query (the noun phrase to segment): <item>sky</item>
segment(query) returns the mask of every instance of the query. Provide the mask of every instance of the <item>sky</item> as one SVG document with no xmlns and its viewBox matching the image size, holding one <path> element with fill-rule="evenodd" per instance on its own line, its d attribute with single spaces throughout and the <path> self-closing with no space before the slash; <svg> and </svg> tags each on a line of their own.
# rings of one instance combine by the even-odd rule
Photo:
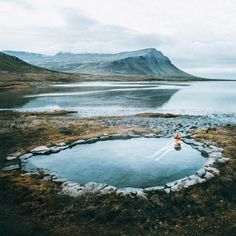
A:
<svg viewBox="0 0 236 236">
<path fill-rule="evenodd" d="M 145 48 L 155 48 L 163 52 L 177 67 L 195 75 L 210 78 L 229 78 L 236 79 L 236 0 L 230 0 L 106 0 L 66 0 L 62 1 L 54 0 L 0 0 L 0 50 L 18 50 L 42 53 L 51 55 L 61 51 L 79 53 L 83 52 L 112 53 L 123 51 L 130 51 Z"/>
</svg>

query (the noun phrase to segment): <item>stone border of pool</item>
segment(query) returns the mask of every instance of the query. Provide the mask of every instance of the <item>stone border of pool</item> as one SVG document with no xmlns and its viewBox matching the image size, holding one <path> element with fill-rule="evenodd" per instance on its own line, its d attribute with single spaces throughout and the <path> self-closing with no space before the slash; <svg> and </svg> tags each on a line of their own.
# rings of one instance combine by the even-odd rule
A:
<svg viewBox="0 0 236 236">
<path fill-rule="evenodd" d="M 119 195 L 129 195 L 133 196 L 146 197 L 146 193 L 160 191 L 168 193 L 178 191 L 196 184 L 202 183 L 213 178 L 215 175 L 219 175 L 219 170 L 213 166 L 216 163 L 224 163 L 230 160 L 222 155 L 224 149 L 214 146 L 209 142 L 198 142 L 194 140 L 194 138 L 189 135 L 184 135 L 182 141 L 200 152 L 207 160 L 202 167 L 194 174 L 168 183 L 163 186 L 157 186 L 145 188 L 132 188 L 134 187 L 117 188 L 114 186 L 103 183 L 91 182 L 87 183 L 83 186 L 78 183 L 59 177 L 55 173 L 44 170 L 43 171 L 45 175 L 42 180 L 51 181 L 58 183 L 60 183 L 62 188 L 61 193 L 74 197 L 80 196 L 85 193 L 94 193 L 98 192 L 102 194 L 106 194 L 114 192 Z M 15 153 L 6 157 L 7 163 L 2 169 L 4 172 L 20 170 L 25 161 L 35 155 L 48 155 L 59 152 L 68 148 L 71 148 L 77 145 L 94 143 L 99 141 L 123 139 L 138 138 L 164 138 L 167 136 L 154 133 L 144 134 L 140 134 L 133 132 L 129 132 L 125 134 L 120 134 L 104 135 L 99 137 L 95 137 L 83 140 L 80 140 L 67 144 L 63 142 L 55 144 L 55 146 L 50 147 L 44 146 L 40 146 L 31 150 L 27 153 Z M 34 172 L 22 173 L 22 175 L 30 175 L 39 174 L 39 172 L 35 171 Z"/>
</svg>

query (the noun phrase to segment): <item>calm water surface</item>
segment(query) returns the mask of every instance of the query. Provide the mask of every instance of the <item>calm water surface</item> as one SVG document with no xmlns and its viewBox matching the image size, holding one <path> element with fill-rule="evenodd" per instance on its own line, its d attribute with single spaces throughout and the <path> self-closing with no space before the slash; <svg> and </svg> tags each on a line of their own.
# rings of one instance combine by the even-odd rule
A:
<svg viewBox="0 0 236 236">
<path fill-rule="evenodd" d="M 102 141 L 92 144 L 86 144 L 77 146 L 71 149 L 64 150 L 59 153 L 55 154 L 39 156 L 35 156 L 28 160 L 25 167 L 27 171 L 39 168 L 47 169 L 51 171 L 55 171 L 59 176 L 84 184 L 88 182 L 97 182 L 110 184 L 119 187 L 148 187 L 166 183 L 195 173 L 203 164 L 205 160 L 198 151 L 183 143 L 181 151 L 176 151 L 173 146 L 173 140 L 165 138 L 156 139 L 154 138 L 137 138 L 126 140 L 116 140 Z"/>
<path fill-rule="evenodd" d="M 214 81 L 212 82 L 173 83 L 147 82 L 87 82 L 72 84 L 63 84 L 51 86 L 50 88 L 33 91 L 15 96 L 11 94 L 0 94 L 0 106 L 2 110 L 8 108 L 23 111 L 49 111 L 61 109 L 78 111 L 78 116 L 121 115 L 128 115 L 143 112 L 166 112 L 186 114 L 195 114 L 199 115 L 214 114 L 232 114 L 236 113 L 236 82 L 221 82 Z"/>
</svg>

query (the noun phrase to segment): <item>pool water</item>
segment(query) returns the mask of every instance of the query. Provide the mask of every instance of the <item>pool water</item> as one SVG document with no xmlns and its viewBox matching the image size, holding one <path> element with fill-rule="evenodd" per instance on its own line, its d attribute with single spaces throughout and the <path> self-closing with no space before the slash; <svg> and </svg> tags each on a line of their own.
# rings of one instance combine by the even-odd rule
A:
<svg viewBox="0 0 236 236">
<path fill-rule="evenodd" d="M 190 146 L 183 143 L 180 151 L 174 150 L 173 139 L 167 138 L 134 138 L 126 140 L 115 140 L 101 141 L 91 144 L 85 144 L 76 146 L 70 149 L 67 149 L 56 154 L 35 156 L 28 160 L 24 168 L 28 171 L 34 170 L 38 168 L 42 168 L 56 173 L 63 178 L 83 184 L 90 182 L 106 183 L 118 187 L 149 187 L 158 185 L 162 185 L 166 183 L 195 173 L 204 164 L 205 160 L 198 151 L 194 149 Z"/>
</svg>

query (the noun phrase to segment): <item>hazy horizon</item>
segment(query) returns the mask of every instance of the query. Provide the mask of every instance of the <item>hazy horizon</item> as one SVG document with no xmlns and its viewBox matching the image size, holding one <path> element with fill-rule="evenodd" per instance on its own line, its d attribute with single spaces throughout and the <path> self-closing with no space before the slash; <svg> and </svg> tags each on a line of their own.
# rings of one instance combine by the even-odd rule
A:
<svg viewBox="0 0 236 236">
<path fill-rule="evenodd" d="M 33 52 L 52 55 L 60 52 L 83 53 L 113 53 L 137 50 L 145 48 L 155 48 L 170 58 L 173 63 L 182 70 L 197 76 L 210 78 L 231 79 L 236 79 L 236 19 L 234 15 L 236 8 L 236 2 L 232 0 L 211 0 L 207 1 L 199 0 L 181 0 L 177 2 L 173 0 L 160 0 L 156 1 L 150 0 L 130 0 L 126 1 L 110 0 L 89 0 L 85 1 L 79 0 L 69 0 L 65 2 L 59 2 L 55 0 L 46 1 L 26 0 L 0 0 L 0 50 L 9 50 Z"/>
</svg>

